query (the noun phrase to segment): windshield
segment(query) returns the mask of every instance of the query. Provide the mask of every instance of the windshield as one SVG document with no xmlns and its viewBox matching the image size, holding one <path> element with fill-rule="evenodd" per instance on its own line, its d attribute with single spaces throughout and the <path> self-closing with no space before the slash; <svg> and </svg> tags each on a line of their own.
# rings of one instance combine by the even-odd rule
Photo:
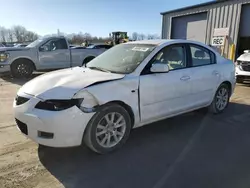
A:
<svg viewBox="0 0 250 188">
<path fill-rule="evenodd" d="M 31 48 L 36 46 L 41 42 L 43 41 L 42 37 L 41 39 L 38 39 L 26 46 L 27 47 L 31 47 Z"/>
<path fill-rule="evenodd" d="M 155 47 L 155 45 L 142 44 L 130 44 L 126 43 L 128 44 L 121 44 L 114 47 L 110 49 L 98 56 L 87 64 L 87 67 L 92 68 L 98 68 L 101 70 L 105 70 L 111 72 L 124 74 L 128 74 L 134 71 L 141 62 L 152 52 Z"/>
</svg>

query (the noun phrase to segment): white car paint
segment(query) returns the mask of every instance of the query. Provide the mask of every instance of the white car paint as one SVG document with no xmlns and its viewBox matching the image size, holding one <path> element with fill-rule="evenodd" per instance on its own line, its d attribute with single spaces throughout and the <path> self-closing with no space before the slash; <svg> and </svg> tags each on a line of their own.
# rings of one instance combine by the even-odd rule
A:
<svg viewBox="0 0 250 188">
<path fill-rule="evenodd" d="M 245 49 L 244 54 L 242 54 L 237 60 L 236 65 L 235 69 L 236 67 L 236 77 L 239 78 L 248 79 L 249 81 L 250 77 L 250 50 L 246 50 Z M 249 69 L 245 69 L 244 69 L 243 65 L 244 66 L 247 66 L 245 67 Z"/>
<path fill-rule="evenodd" d="M 201 43 L 183 40 L 152 40 L 148 41 L 136 41 L 120 45 L 141 44 L 151 44 L 156 46 L 152 52 L 143 60 L 133 72 L 126 74 L 117 74 L 80 67 L 52 72 L 38 77 L 25 84 L 16 95 L 30 99 L 26 102 L 18 106 L 14 100 L 13 106 L 15 118 L 27 125 L 28 129 L 28 137 L 40 144 L 57 147 L 77 146 L 81 144 L 85 128 L 90 120 L 96 112 L 90 109 L 104 105 L 112 101 L 118 101 L 128 106 L 132 110 L 134 118 L 134 123 L 133 128 L 139 127 L 146 124 L 201 108 L 209 106 L 211 103 L 219 86 L 226 81 L 230 83 L 231 87 L 231 94 L 233 93 L 235 84 L 235 71 L 233 62 L 222 57 L 215 51 L 211 48 Z M 193 67 L 172 71 L 165 73 L 160 73 L 141 75 L 141 72 L 151 59 L 163 48 L 173 44 L 195 44 L 208 49 L 215 54 L 217 60 L 216 64 L 197 67 Z M 48 111 L 35 108 L 36 104 L 41 101 L 63 99 L 76 99 L 79 98 L 84 98 L 80 108 L 75 106 L 61 111 Z M 54 134 L 54 139 L 39 138 L 38 131 L 50 132 Z M 85 112 L 82 109 L 84 108 L 91 111 Z M 98 58 L 102 59 L 102 54 Z"/>
</svg>

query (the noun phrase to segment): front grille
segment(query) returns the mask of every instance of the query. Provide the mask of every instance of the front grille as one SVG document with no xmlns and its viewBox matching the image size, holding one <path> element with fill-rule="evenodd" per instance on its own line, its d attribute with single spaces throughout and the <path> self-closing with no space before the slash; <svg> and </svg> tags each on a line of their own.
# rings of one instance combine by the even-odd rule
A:
<svg viewBox="0 0 250 188">
<path fill-rule="evenodd" d="M 28 99 L 30 98 L 20 97 L 22 96 L 17 96 L 16 99 L 16 105 L 20 105 L 25 103 L 30 100 Z"/>
<path fill-rule="evenodd" d="M 28 135 L 28 129 L 26 124 L 22 122 L 17 119 L 15 119 L 16 122 L 18 127 L 22 133 Z"/>
<path fill-rule="evenodd" d="M 250 65 L 243 65 L 241 66 L 243 71 L 247 71 L 250 72 Z"/>
</svg>

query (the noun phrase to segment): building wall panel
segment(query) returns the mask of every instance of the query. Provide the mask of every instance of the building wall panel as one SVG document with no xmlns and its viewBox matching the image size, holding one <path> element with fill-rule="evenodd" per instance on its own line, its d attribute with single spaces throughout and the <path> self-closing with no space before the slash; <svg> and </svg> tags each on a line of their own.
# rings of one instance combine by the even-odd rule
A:
<svg viewBox="0 0 250 188">
<path fill-rule="evenodd" d="M 222 28 L 229 27 L 229 33 L 228 42 L 226 43 L 225 50 L 225 56 L 228 56 L 229 52 L 229 46 L 232 44 L 237 44 L 239 29 L 242 4 L 246 4 L 250 3 L 250 0 L 228 0 L 230 1 L 223 2 L 201 7 L 185 10 L 168 13 L 163 15 L 163 20 L 165 20 L 162 25 L 162 38 L 167 39 L 171 38 L 171 20 L 175 17 L 183 16 L 193 14 L 204 12 L 208 12 L 207 32 L 206 35 L 206 44 L 210 44 L 213 36 L 214 28 Z"/>
</svg>

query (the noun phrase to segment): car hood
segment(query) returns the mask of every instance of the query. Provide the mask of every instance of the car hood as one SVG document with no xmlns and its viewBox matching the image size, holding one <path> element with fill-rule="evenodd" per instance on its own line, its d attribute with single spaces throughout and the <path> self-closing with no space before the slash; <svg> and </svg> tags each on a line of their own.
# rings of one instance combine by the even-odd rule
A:
<svg viewBox="0 0 250 188">
<path fill-rule="evenodd" d="M 238 61 L 250 61 L 250 53 L 245 53 L 241 55 L 237 60 Z"/>
<path fill-rule="evenodd" d="M 26 47 L 2 47 L 1 49 L 0 47 L 0 52 L 3 51 L 27 51 L 31 49 L 32 48 Z"/>
<path fill-rule="evenodd" d="M 67 99 L 72 98 L 74 94 L 90 85 L 101 82 L 114 80 L 121 79 L 126 75 L 104 72 L 96 70 L 92 70 L 88 68 L 78 67 L 74 68 L 70 68 L 56 71 L 49 72 L 51 73 L 44 74 L 33 79 L 21 87 L 18 93 L 24 93 L 35 96 L 38 98 L 45 100 L 50 99 Z"/>
</svg>

